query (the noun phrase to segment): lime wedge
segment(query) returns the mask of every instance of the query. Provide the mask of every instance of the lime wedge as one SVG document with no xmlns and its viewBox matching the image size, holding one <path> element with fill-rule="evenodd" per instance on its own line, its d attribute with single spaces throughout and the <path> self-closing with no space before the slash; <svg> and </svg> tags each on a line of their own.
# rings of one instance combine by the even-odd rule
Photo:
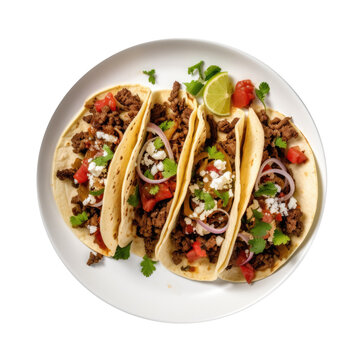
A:
<svg viewBox="0 0 360 360">
<path fill-rule="evenodd" d="M 232 85 L 228 76 L 228 72 L 221 72 L 209 80 L 205 87 L 203 97 L 206 107 L 213 113 L 220 116 L 226 116 L 230 115 L 231 103 Z"/>
</svg>

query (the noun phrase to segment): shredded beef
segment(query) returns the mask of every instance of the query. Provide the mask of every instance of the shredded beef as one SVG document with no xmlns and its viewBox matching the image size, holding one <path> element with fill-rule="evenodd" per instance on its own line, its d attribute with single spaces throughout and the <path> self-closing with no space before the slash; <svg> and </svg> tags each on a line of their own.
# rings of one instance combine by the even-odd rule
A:
<svg viewBox="0 0 360 360">
<path fill-rule="evenodd" d="M 77 133 L 73 136 L 71 140 L 74 154 L 75 153 L 81 153 L 85 154 L 89 146 L 88 144 L 89 142 L 89 133 L 87 132 L 82 132 L 84 131 Z"/>
<path fill-rule="evenodd" d="M 169 97 L 168 100 L 170 103 L 174 101 L 178 96 L 180 89 L 181 86 L 179 82 L 176 81 L 173 83 L 173 87 Z"/>
<path fill-rule="evenodd" d="M 223 141 L 217 143 L 224 149 L 224 150 L 230 158 L 230 159 L 234 160 L 235 159 L 236 151 L 236 142 L 235 133 L 233 129 L 231 132 L 227 134 L 227 138 Z"/>
<path fill-rule="evenodd" d="M 240 118 L 234 118 L 231 123 L 227 120 L 226 119 L 222 120 L 217 123 L 218 130 L 225 133 L 228 133 L 234 129 L 239 119 Z"/>
<path fill-rule="evenodd" d="M 210 127 L 210 141 L 208 141 L 212 144 L 215 144 L 217 140 L 217 125 L 215 121 L 213 116 L 211 115 L 207 115 L 206 119 Z"/>
<path fill-rule="evenodd" d="M 283 222 L 281 224 L 282 229 L 285 234 L 290 235 L 300 236 L 303 230 L 304 225 L 301 219 L 303 214 L 301 210 L 297 208 L 288 211 L 288 216 L 284 218 Z"/>
<path fill-rule="evenodd" d="M 96 253 L 96 256 L 94 253 L 90 252 L 89 257 L 89 259 L 87 261 L 87 265 L 90 266 L 99 262 L 103 257 L 103 255 L 98 253 Z"/>
<path fill-rule="evenodd" d="M 156 124 L 160 124 L 162 122 L 166 120 L 166 111 L 167 107 L 163 104 L 155 103 L 152 109 L 151 110 L 151 122 L 152 122 Z"/>
<path fill-rule="evenodd" d="M 138 112 L 140 110 L 142 102 L 141 101 L 138 95 L 132 95 L 131 91 L 126 88 L 124 88 L 118 92 L 115 96 L 116 100 L 120 103 L 120 110 L 125 111 L 134 111 Z"/>
<path fill-rule="evenodd" d="M 76 172 L 76 170 L 72 168 L 70 169 L 58 170 L 56 174 L 57 177 L 61 180 L 69 179 L 73 180 L 73 177 Z"/>
</svg>

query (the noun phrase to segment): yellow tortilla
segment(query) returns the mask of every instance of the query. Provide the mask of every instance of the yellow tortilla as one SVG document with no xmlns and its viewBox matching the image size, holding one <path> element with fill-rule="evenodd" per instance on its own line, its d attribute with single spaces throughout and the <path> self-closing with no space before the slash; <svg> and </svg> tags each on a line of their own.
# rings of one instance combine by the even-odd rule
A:
<svg viewBox="0 0 360 360">
<path fill-rule="evenodd" d="M 149 104 L 142 123 L 138 139 L 133 151 L 126 172 L 122 192 L 121 220 L 118 233 L 118 242 L 120 247 L 124 247 L 132 241 L 131 250 L 133 253 L 141 257 L 145 255 L 144 241 L 142 237 L 137 236 L 136 231 L 136 227 L 133 223 L 135 212 L 135 208 L 128 203 L 129 196 L 135 192 L 135 187 L 137 182 L 136 165 L 137 158 L 142 147 L 146 139 L 147 133 L 146 129 L 149 122 L 150 122 L 151 110 L 156 103 L 162 103 L 167 102 L 172 90 L 160 90 L 152 93 Z M 186 104 L 193 110 L 189 118 L 188 131 L 178 164 L 177 168 L 176 181 L 177 185 L 169 212 L 155 249 L 155 260 L 157 257 L 157 251 L 163 240 L 164 235 L 172 217 L 179 196 L 182 190 L 183 186 L 182 182 L 184 174 L 184 170 L 188 161 L 195 128 L 197 103 L 196 99 L 185 91 L 180 91 L 178 96 L 185 98 Z"/>
<path fill-rule="evenodd" d="M 235 177 L 234 199 L 229 218 L 229 226 L 225 234 L 225 238 L 221 246 L 218 262 L 215 264 L 211 263 L 207 258 L 201 258 L 189 264 L 185 257 L 180 264 L 176 265 L 173 263 L 171 255 L 173 250 L 171 239 L 171 233 L 177 223 L 181 207 L 186 196 L 191 179 L 194 161 L 195 157 L 204 146 L 207 132 L 206 111 L 203 104 L 198 110 L 198 127 L 194 139 L 192 149 L 188 161 L 182 192 L 175 210 L 174 215 L 168 228 L 161 247 L 159 250 L 159 259 L 164 266 L 175 274 L 194 280 L 205 281 L 214 281 L 218 276 L 219 269 L 224 262 L 232 239 L 238 216 L 238 208 L 240 200 L 240 148 L 244 126 L 245 119 L 245 115 L 243 111 L 236 108 L 232 108 L 231 115 L 225 118 L 230 122 L 238 116 L 239 120 L 235 127 L 236 144 L 235 165 Z M 181 268 L 190 265 L 195 268 L 194 272 L 180 270 Z M 219 132 L 218 137 L 219 141 L 223 140 L 227 135 Z M 215 122 L 225 119 L 222 117 L 214 116 Z"/>
<path fill-rule="evenodd" d="M 288 143 L 288 147 L 298 146 L 304 151 L 309 160 L 302 164 L 291 164 L 287 167 L 291 169 L 296 186 L 294 196 L 299 204 L 304 215 L 303 218 L 304 229 L 300 237 L 291 236 L 291 246 L 286 257 L 277 260 L 273 268 L 255 272 L 255 277 L 253 281 L 259 280 L 265 278 L 273 273 L 277 270 L 290 258 L 305 239 L 311 227 L 316 213 L 318 196 L 318 180 L 315 159 L 311 147 L 302 133 L 294 124 L 292 124 L 299 134 L 296 139 L 291 139 Z M 245 212 L 252 193 L 261 163 L 263 153 L 264 139 L 264 134 L 262 126 L 254 110 L 250 107 L 247 122 L 247 126 L 244 146 L 243 150 L 241 171 L 242 171 L 241 181 L 242 195 L 238 221 L 232 242 L 227 255 L 225 264 L 221 268 L 222 271 L 219 277 L 225 280 L 235 282 L 245 282 L 245 279 L 239 267 L 234 266 L 229 270 L 225 270 L 232 254 L 233 249 L 241 224 L 241 218 Z M 284 115 L 272 109 L 267 109 L 266 112 L 270 119 L 278 118 L 283 119 Z M 259 106 L 254 106 L 255 110 L 260 110 Z"/>
<path fill-rule="evenodd" d="M 121 85 L 104 90 L 93 95 L 85 102 L 84 106 L 74 119 L 64 131 L 60 138 L 55 151 L 53 160 L 52 179 L 52 185 L 54 197 L 61 214 L 65 222 L 69 225 L 76 236 L 87 246 L 92 250 L 107 256 L 112 256 L 116 250 L 117 242 L 117 230 L 120 222 L 121 208 L 121 189 L 126 167 L 130 157 L 131 153 L 130 149 L 134 147 L 144 114 L 147 107 L 150 94 L 150 89 L 139 85 Z M 77 196 L 77 190 L 72 185 L 70 181 L 62 181 L 56 177 L 57 170 L 70 168 L 74 161 L 79 155 L 72 152 L 71 139 L 76 133 L 83 131 L 87 131 L 90 125 L 81 119 L 90 112 L 85 105 L 93 102 L 94 98 L 101 99 L 109 92 L 115 94 L 123 88 L 129 89 L 133 95 L 138 95 L 143 102 L 142 106 L 137 115 L 132 121 L 125 132 L 122 140 L 116 150 L 110 164 L 104 193 L 100 224 L 100 229 L 104 243 L 106 244 L 108 251 L 101 249 L 94 241 L 94 235 L 90 235 L 88 228 L 72 228 L 70 222 L 70 218 L 73 214 L 71 201 L 72 197 Z"/>
</svg>

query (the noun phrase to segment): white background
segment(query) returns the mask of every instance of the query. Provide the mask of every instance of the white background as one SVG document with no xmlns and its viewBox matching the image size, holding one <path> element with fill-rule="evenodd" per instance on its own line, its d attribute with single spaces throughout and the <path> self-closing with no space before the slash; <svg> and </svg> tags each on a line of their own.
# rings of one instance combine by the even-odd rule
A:
<svg viewBox="0 0 360 360">
<path fill-rule="evenodd" d="M 2 359 L 132 358 L 136 356 L 149 359 L 217 358 L 228 359 L 302 359 L 306 358 L 349 359 L 360 358 L 358 349 L 360 313 L 359 280 L 359 170 L 359 85 L 360 81 L 359 28 L 357 1 L 255 1 L 183 1 L 170 5 L 169 1 L 143 1 L 121 2 L 29 1 L 7 2 L 2 5 L 0 28 L 2 53 L 0 57 L 1 125 L 1 242 L 0 349 Z M 294 274 L 272 294 L 245 311 L 219 320 L 197 324 L 179 325 L 153 322 L 126 314 L 108 305 L 91 294 L 69 273 L 55 253 L 45 232 L 39 214 L 36 192 L 36 166 L 39 147 L 48 122 L 61 99 L 77 80 L 100 61 L 129 46 L 156 39 L 174 37 L 202 38 L 234 46 L 259 58 L 286 79 L 306 104 L 316 123 L 323 141 L 327 158 L 329 184 L 325 214 L 313 246 Z"/>
</svg>

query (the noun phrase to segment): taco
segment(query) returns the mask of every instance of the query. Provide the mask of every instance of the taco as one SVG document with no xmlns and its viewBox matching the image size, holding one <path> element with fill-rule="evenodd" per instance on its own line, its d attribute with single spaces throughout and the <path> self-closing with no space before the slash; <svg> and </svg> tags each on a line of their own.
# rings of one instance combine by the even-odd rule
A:
<svg viewBox="0 0 360 360">
<path fill-rule="evenodd" d="M 183 191 L 163 243 L 159 251 L 159 258 L 162 264 L 171 271 L 179 275 L 193 280 L 210 281 L 215 280 L 218 275 L 218 269 L 225 260 L 237 221 L 240 196 L 240 148 L 245 119 L 244 111 L 232 107 L 231 115 L 226 118 L 208 114 L 203 105 L 198 108 L 198 126 L 183 183 Z"/>
<path fill-rule="evenodd" d="M 54 198 L 65 221 L 72 229 L 76 236 L 91 249 L 103 255 L 113 255 L 117 245 L 117 232 L 120 221 L 121 209 L 121 190 L 126 167 L 136 140 L 148 102 L 150 92 L 148 88 L 138 85 L 121 85 L 98 93 L 87 100 L 83 108 L 62 134 L 57 145 L 53 160 L 52 182 Z"/>
<path fill-rule="evenodd" d="M 182 181 L 191 148 L 195 126 L 197 102 L 190 94 L 181 90 L 179 82 L 174 82 L 172 90 L 165 90 L 153 92 L 151 97 L 149 106 L 141 128 L 139 137 L 133 152 L 127 169 L 123 186 L 122 203 L 122 220 L 119 227 L 119 246 L 124 247 L 132 241 L 131 249 L 134 254 L 141 256 L 147 255 L 150 259 L 156 258 L 156 249 L 161 242 L 173 213 L 179 195 L 182 190 Z"/>
<path fill-rule="evenodd" d="M 242 154 L 241 177 L 241 196 L 238 222 L 235 232 L 225 263 L 221 268 L 220 278 L 230 281 L 239 282 L 250 282 L 262 279 L 272 274 L 288 260 L 305 239 L 310 229 L 316 213 L 318 194 L 318 183 L 315 159 L 311 149 L 306 139 L 293 123 L 291 119 L 271 109 L 264 110 L 255 105 L 249 111 L 245 140 Z"/>
</svg>

